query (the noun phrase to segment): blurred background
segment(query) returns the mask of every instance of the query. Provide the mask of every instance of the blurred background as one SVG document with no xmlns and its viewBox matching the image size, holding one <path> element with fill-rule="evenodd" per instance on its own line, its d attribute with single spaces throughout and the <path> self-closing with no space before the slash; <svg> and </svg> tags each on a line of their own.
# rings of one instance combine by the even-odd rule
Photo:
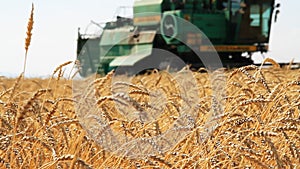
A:
<svg viewBox="0 0 300 169">
<path fill-rule="evenodd" d="M 1 24 L 0 29 L 1 34 L 0 47 L 0 76 L 16 77 L 22 72 L 25 55 L 25 51 L 24 47 L 27 28 L 27 24 L 31 9 L 31 5 L 33 2 L 35 7 L 34 14 L 34 20 L 32 40 L 29 48 L 26 72 L 26 77 L 49 77 L 57 66 L 67 61 L 72 61 L 76 59 L 76 44 L 78 27 L 80 27 L 82 34 L 88 25 L 93 21 L 100 23 L 109 21 L 115 19 L 116 14 L 118 7 L 123 6 L 129 7 L 133 6 L 133 0 L 111 0 L 107 1 L 91 0 L 68 0 L 60 1 L 56 0 L 46 1 L 33 1 L 25 0 L 21 1 L 13 0 L 8 1 L 2 1 L 0 7 Z M 270 57 L 279 62 L 290 62 L 293 58 L 296 62 L 300 62 L 300 44 L 298 41 L 300 38 L 300 24 L 299 20 L 300 14 L 299 8 L 300 2 L 295 0 L 283 1 L 277 0 L 276 2 L 281 4 L 279 17 L 276 23 L 272 25 L 269 52 L 263 56 L 259 53 L 253 56 L 255 63 L 260 63 L 264 57 Z M 129 10 L 125 11 L 119 11 L 129 16 L 133 14 Z"/>
</svg>

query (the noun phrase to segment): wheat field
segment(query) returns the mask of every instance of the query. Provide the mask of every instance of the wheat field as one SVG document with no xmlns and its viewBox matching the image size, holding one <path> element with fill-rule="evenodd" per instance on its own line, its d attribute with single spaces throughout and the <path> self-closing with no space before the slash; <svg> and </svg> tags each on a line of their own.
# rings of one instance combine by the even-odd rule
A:
<svg viewBox="0 0 300 169">
<path fill-rule="evenodd" d="M 174 169 L 197 168 L 248 168 L 297 168 L 300 164 L 300 92 L 300 70 L 292 70 L 289 66 L 282 68 L 273 60 L 268 58 L 263 62 L 271 62 L 274 67 L 264 68 L 252 65 L 230 70 L 221 69 L 211 72 L 203 68 L 192 72 L 185 68 L 178 72 L 160 71 L 154 70 L 146 74 L 134 76 L 130 79 L 126 76 L 111 72 L 104 76 L 95 75 L 85 79 L 75 79 L 73 73 L 66 73 L 64 67 L 74 62 L 66 62 L 57 67 L 49 79 L 24 78 L 27 56 L 31 40 L 34 21 L 34 6 L 33 4 L 28 22 L 25 43 L 25 57 L 23 71 L 18 78 L 13 78 L 0 77 L 0 168 L 34 168 L 45 169 L 74 168 L 119 168 L 126 169 L 137 168 L 170 168 Z"/>
<path fill-rule="evenodd" d="M 223 111 L 213 115 L 214 109 L 218 109 L 214 103 L 214 93 L 209 79 L 210 73 L 192 72 L 193 77 L 197 81 L 197 86 L 187 86 L 193 89 L 184 92 L 192 92 L 197 90 L 197 100 L 195 106 L 191 108 L 185 106 L 187 101 L 179 91 L 178 85 L 174 81 L 174 77 L 168 71 L 153 71 L 148 74 L 135 76 L 131 82 L 120 82 L 112 83 L 113 72 L 103 77 L 95 77 L 88 86 L 87 92 L 74 94 L 73 84 L 75 80 L 64 76 L 63 64 L 54 71 L 54 75 L 48 79 L 23 78 L 22 73 L 19 78 L 13 79 L 0 77 L 0 168 L 164 168 L 298 168 L 300 163 L 300 70 L 294 70 L 276 67 L 264 68 L 249 66 L 231 70 L 226 70 L 223 78 L 226 95 L 221 95 L 220 102 L 224 103 Z M 122 142 L 115 145 L 107 140 L 100 142 L 101 133 L 105 132 L 105 128 L 97 127 L 96 120 L 90 119 L 88 123 L 83 121 L 87 114 L 78 113 L 78 101 L 75 97 L 86 98 L 92 96 L 97 100 L 94 105 L 102 119 L 115 132 L 132 140 L 140 138 L 152 138 L 166 132 L 181 116 L 184 111 L 192 111 L 194 118 L 188 127 L 177 127 L 176 131 L 184 134 L 166 149 L 159 151 L 164 145 L 148 141 L 142 149 L 147 154 L 147 148 L 156 153 L 151 154 L 138 158 L 133 158 L 124 154 L 109 150 L 108 147 L 122 146 Z M 155 119 L 147 121 L 135 118 L 129 118 L 123 112 L 130 112 L 133 108 L 137 111 L 152 112 L 161 111 Z M 156 106 L 159 110 L 151 105 L 151 99 L 157 90 L 164 94 L 164 103 Z M 204 130 L 210 127 L 205 123 L 209 120 L 215 120 L 212 131 L 203 139 Z M 119 86 L 127 86 L 128 95 L 124 95 L 114 92 L 113 88 Z M 123 106 L 121 111 L 116 108 L 119 103 Z M 164 135 L 170 140 L 175 139 L 170 135 Z"/>
</svg>

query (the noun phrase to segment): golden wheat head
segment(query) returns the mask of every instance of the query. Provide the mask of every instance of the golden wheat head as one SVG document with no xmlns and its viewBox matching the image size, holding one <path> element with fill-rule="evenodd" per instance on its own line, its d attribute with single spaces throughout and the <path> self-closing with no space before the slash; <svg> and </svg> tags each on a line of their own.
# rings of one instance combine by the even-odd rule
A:
<svg viewBox="0 0 300 169">
<path fill-rule="evenodd" d="M 34 4 L 32 4 L 32 7 L 31 12 L 27 26 L 27 33 L 26 31 L 27 36 L 25 40 L 25 46 L 26 54 L 30 45 L 32 34 L 33 25 L 34 21 L 33 17 L 34 13 Z"/>
</svg>

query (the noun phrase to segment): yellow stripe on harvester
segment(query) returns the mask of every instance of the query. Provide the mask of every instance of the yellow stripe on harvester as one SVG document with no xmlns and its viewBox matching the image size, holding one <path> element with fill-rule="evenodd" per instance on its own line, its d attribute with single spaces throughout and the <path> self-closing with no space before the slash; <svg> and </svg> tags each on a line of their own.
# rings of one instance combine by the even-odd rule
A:
<svg viewBox="0 0 300 169">
<path fill-rule="evenodd" d="M 134 20 L 135 25 L 137 23 L 143 23 L 152 22 L 150 23 L 156 22 L 160 22 L 161 18 L 161 17 L 160 15 L 156 15 L 154 16 L 145 16 L 135 17 Z"/>
<path fill-rule="evenodd" d="M 215 50 L 219 52 L 225 52 L 232 51 L 237 52 L 254 51 L 252 52 L 257 51 L 257 46 L 251 45 L 238 45 L 240 46 L 236 45 L 218 45 L 214 46 L 200 46 L 200 51 L 204 51 L 208 52 L 209 51 L 213 51 Z"/>
</svg>

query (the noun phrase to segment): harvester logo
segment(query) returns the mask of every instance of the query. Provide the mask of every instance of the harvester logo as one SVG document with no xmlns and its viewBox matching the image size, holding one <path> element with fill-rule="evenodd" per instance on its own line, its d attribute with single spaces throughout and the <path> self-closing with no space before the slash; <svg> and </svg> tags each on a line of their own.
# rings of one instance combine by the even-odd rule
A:
<svg viewBox="0 0 300 169">
<path fill-rule="evenodd" d="M 142 29 L 133 25 L 127 25 L 114 30 L 103 31 L 102 39 L 100 43 L 100 62 L 110 60 L 106 68 L 114 65 L 114 70 L 103 77 L 96 75 L 82 80 L 74 81 L 73 86 L 76 103 L 76 112 L 82 126 L 95 141 L 106 150 L 123 157 L 140 158 L 151 155 L 163 154 L 177 146 L 185 140 L 189 134 L 198 131 L 198 141 L 205 142 L 214 130 L 218 123 L 218 119 L 223 113 L 223 109 L 225 93 L 225 77 L 221 68 L 223 67 L 220 59 L 206 35 L 190 22 L 174 14 L 144 13 L 140 16 L 162 16 L 161 23 L 168 23 L 168 27 L 161 31 L 161 25 L 158 24 L 150 30 Z M 166 47 L 176 45 L 193 51 L 205 66 L 209 78 L 211 91 L 206 97 L 211 98 L 210 108 L 208 115 L 201 112 L 203 98 L 201 98 L 199 93 L 204 86 L 200 86 L 195 77 L 196 72 L 192 72 L 180 56 L 176 54 L 176 50 L 165 50 L 155 40 L 164 38 Z M 117 42 L 114 38 L 114 44 L 104 37 L 112 35 L 122 37 Z M 202 53 L 199 49 L 199 45 L 210 46 L 210 52 Z M 124 51 L 124 55 L 116 55 L 116 51 Z M 139 39 L 133 43 L 127 44 L 133 38 Z M 156 38 L 146 39 L 154 33 Z M 190 35 L 197 35 L 200 39 L 196 39 Z M 172 18 L 172 22 L 163 20 Z M 106 66 L 100 65 L 101 71 Z"/>
</svg>

